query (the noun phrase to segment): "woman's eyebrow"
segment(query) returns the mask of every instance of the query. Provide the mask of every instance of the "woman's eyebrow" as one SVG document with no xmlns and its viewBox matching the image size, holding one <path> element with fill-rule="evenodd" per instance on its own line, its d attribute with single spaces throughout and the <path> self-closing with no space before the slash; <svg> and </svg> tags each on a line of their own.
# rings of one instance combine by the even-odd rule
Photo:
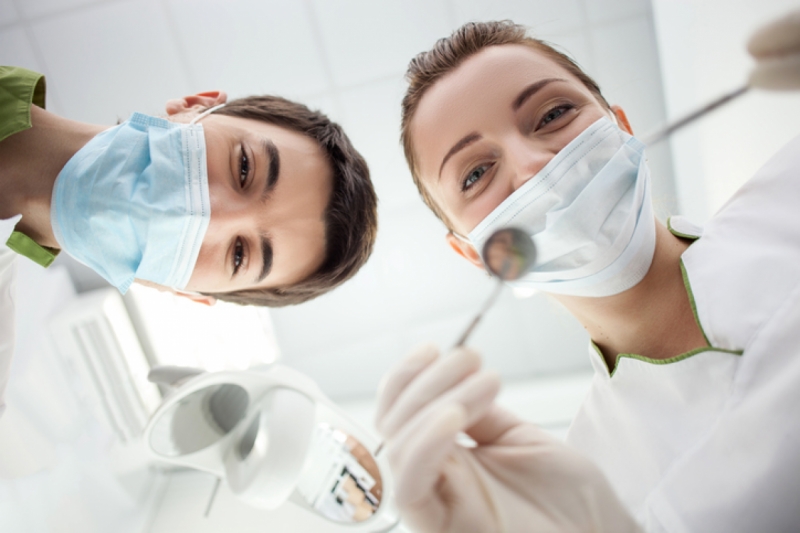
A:
<svg viewBox="0 0 800 533">
<path fill-rule="evenodd" d="M 528 99 L 540 90 L 551 83 L 556 82 L 567 82 L 567 80 L 559 78 L 546 78 L 529 85 L 525 89 L 524 88 L 513 102 L 511 107 L 513 111 L 517 111 Z"/>
<path fill-rule="evenodd" d="M 479 133 L 473 132 L 468 134 L 457 142 L 453 146 L 444 157 L 442 162 L 440 166 L 439 175 L 439 180 L 441 177 L 442 169 L 447 161 L 454 155 L 459 151 L 478 140 L 482 137 Z"/>
</svg>

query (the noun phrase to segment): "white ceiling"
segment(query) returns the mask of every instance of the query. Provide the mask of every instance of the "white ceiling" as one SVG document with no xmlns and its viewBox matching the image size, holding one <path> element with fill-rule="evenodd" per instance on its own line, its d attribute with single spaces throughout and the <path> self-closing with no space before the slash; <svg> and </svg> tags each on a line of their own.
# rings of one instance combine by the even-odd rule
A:
<svg viewBox="0 0 800 533">
<path fill-rule="evenodd" d="M 304 101 L 341 122 L 370 165 L 380 200 L 380 231 L 374 256 L 353 281 L 332 293 L 302 306 L 274 311 L 272 316 L 285 362 L 311 375 L 335 398 L 372 393 L 382 372 L 414 345 L 429 339 L 448 347 L 491 288 L 486 276 L 454 255 L 444 244 L 444 229 L 419 200 L 404 163 L 398 141 L 399 103 L 404 90 L 403 73 L 408 60 L 465 21 L 508 18 L 533 27 L 536 35 L 559 44 L 599 81 L 610 101 L 624 106 L 635 130 L 646 133 L 665 120 L 661 79 L 650 5 L 647 0 L 145 0 L 0 0 L 0 62 L 32 68 L 47 74 L 49 110 L 79 120 L 110 125 L 136 111 L 158 114 L 167 99 L 207 90 L 224 89 L 233 97 L 257 93 L 274 93 Z M 521 301 L 506 293 L 471 341 L 486 355 L 487 362 L 509 378 L 588 368 L 585 332 L 567 313 L 541 294 Z M 676 206 L 668 148 L 664 146 L 650 153 L 656 203 L 662 215 Z"/>
</svg>

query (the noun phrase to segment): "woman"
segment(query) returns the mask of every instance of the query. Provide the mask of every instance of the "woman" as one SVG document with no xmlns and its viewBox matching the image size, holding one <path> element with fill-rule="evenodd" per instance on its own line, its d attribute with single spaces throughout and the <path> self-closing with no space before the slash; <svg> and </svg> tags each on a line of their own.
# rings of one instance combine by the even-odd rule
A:
<svg viewBox="0 0 800 533">
<path fill-rule="evenodd" d="M 600 468 L 623 505 L 646 531 L 720 531 L 791 530 L 800 519 L 797 506 L 800 426 L 791 406 L 799 400 L 800 364 L 795 356 L 800 340 L 800 227 L 793 214 L 799 198 L 800 139 L 787 146 L 728 203 L 703 230 L 677 218 L 663 225 L 653 217 L 643 145 L 636 140 L 622 109 L 607 104 L 598 87 L 575 63 L 510 22 L 467 24 L 412 61 L 407 74 L 410 84 L 403 102 L 402 140 L 411 172 L 425 202 L 448 227 L 447 243 L 467 260 L 482 268 L 479 250 L 494 230 L 513 224 L 529 231 L 539 250 L 538 264 L 520 283 L 551 293 L 584 325 L 591 337 L 595 377 L 589 394 L 570 429 L 567 441 Z M 428 347 L 388 376 L 379 401 L 378 428 L 385 434 L 396 472 L 400 506 L 423 531 L 467 531 L 552 529 L 621 531 L 635 528 L 593 465 L 492 404 L 498 388 L 496 376 L 480 370 L 476 355 L 465 352 L 441 360 Z M 455 445 L 455 434 L 464 430 L 478 443 L 474 449 Z"/>
</svg>

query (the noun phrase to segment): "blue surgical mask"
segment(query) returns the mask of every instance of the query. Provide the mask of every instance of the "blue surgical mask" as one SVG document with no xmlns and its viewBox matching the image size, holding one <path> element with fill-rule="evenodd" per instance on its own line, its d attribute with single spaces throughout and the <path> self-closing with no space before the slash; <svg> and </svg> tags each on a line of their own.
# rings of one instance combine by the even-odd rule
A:
<svg viewBox="0 0 800 533">
<path fill-rule="evenodd" d="M 648 271 L 654 254 L 656 237 L 655 222 L 650 195 L 649 172 L 644 159 L 644 145 L 623 131 L 606 117 L 591 125 L 566 146 L 542 169 L 493 210 L 469 235 L 469 240 L 477 250 L 482 250 L 485 242 L 495 231 L 512 225 L 528 231 L 537 247 L 537 262 L 532 271 L 510 285 L 561 294 L 600 297 L 620 293 L 639 283 Z"/>
<path fill-rule="evenodd" d="M 135 113 L 129 120 L 96 136 L 71 158 L 56 178 L 51 205 L 51 221 L 56 239 L 65 251 L 97 272 L 124 294 L 136 278 L 177 289 L 184 289 L 193 271 L 210 219 L 210 208 L 205 139 L 202 125 L 172 123 L 165 119 Z"/>
</svg>

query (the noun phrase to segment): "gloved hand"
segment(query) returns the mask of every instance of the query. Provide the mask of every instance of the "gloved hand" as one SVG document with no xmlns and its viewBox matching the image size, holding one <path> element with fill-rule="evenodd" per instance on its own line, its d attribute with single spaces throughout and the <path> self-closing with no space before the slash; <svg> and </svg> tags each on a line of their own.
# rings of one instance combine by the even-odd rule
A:
<svg viewBox="0 0 800 533">
<path fill-rule="evenodd" d="M 481 361 L 475 352 L 461 348 L 441 359 L 435 347 L 426 346 L 412 354 L 385 377 L 378 398 L 377 427 L 386 439 L 386 451 L 394 476 L 397 503 L 406 524 L 416 531 L 428 533 L 591 531 L 617 533 L 639 531 L 639 527 L 622 506 L 600 471 L 587 459 L 534 425 L 523 421 L 494 403 L 500 386 L 496 373 L 480 369 Z M 474 440 L 474 445 L 457 442 L 460 431 Z"/>
<path fill-rule="evenodd" d="M 780 90 L 800 90 L 800 10 L 795 10 L 764 26 L 754 33 L 748 43 L 748 50 L 757 62 L 750 76 L 749 85 L 765 89 Z"/>
</svg>

